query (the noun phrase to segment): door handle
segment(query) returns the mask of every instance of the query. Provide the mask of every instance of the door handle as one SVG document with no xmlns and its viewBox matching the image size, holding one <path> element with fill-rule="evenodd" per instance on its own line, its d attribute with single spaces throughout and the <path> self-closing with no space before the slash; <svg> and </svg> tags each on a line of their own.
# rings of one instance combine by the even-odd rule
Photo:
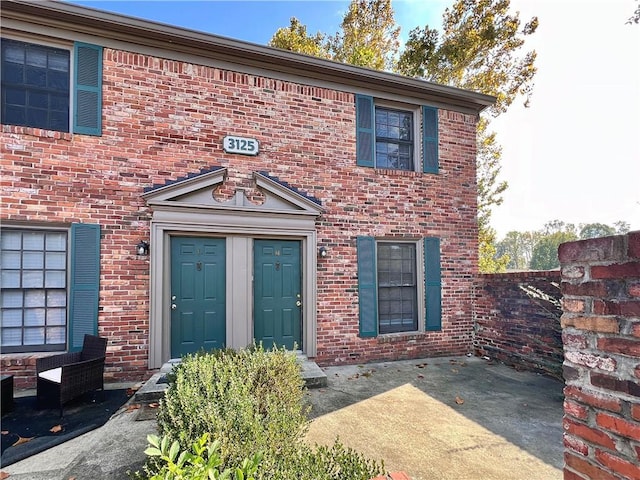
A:
<svg viewBox="0 0 640 480">
<path fill-rule="evenodd" d="M 171 309 L 174 310 L 178 307 L 177 306 L 174 302 L 172 305 L 171 303 Z"/>
<path fill-rule="evenodd" d="M 299 300 L 297 301 L 296 302 L 296 306 L 300 307 L 302 304 L 303 303 Z"/>
</svg>

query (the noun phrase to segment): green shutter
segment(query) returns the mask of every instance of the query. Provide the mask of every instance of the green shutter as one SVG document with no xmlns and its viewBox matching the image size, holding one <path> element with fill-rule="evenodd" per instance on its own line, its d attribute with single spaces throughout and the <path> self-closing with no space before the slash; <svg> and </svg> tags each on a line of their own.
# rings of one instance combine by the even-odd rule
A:
<svg viewBox="0 0 640 480">
<path fill-rule="evenodd" d="M 71 255 L 69 329 L 69 351 L 76 351 L 81 350 L 85 333 L 96 335 L 98 330 L 98 312 L 100 265 L 100 226 L 93 224 L 71 224 Z"/>
<path fill-rule="evenodd" d="M 371 237 L 357 237 L 358 286 L 359 304 L 359 333 L 360 337 L 376 337 L 378 333 L 377 304 L 376 265 L 375 238 Z"/>
<path fill-rule="evenodd" d="M 103 48 L 99 46 L 76 42 L 74 46 L 74 100 L 73 133 L 101 136 L 102 106 L 102 64 Z"/>
<path fill-rule="evenodd" d="M 439 169 L 438 148 L 438 109 L 433 107 L 422 106 L 423 120 L 423 172 L 437 174 Z"/>
<path fill-rule="evenodd" d="M 375 167 L 375 137 L 374 126 L 375 118 L 373 97 L 364 95 L 356 95 L 356 145 L 357 165 L 362 166 L 371 167 Z"/>
<path fill-rule="evenodd" d="M 427 331 L 432 331 L 441 330 L 441 276 L 440 253 L 440 239 L 435 237 L 426 237 L 424 241 L 425 282 L 426 321 L 425 327 Z"/>
</svg>

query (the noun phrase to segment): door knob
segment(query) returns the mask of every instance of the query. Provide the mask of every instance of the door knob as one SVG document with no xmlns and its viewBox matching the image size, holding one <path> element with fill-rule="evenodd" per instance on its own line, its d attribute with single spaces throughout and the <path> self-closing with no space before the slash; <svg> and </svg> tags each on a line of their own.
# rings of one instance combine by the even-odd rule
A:
<svg viewBox="0 0 640 480">
<path fill-rule="evenodd" d="M 303 303 L 299 300 L 297 301 L 296 302 L 296 306 L 300 307 L 302 304 Z"/>
<path fill-rule="evenodd" d="M 174 302 L 172 305 L 171 303 L 171 309 L 174 310 L 178 307 L 177 306 Z"/>
</svg>

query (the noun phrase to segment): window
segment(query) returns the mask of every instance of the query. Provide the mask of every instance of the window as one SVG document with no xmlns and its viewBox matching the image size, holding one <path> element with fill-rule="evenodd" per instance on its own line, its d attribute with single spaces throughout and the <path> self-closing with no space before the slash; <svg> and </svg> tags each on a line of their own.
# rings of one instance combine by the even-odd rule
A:
<svg viewBox="0 0 640 480">
<path fill-rule="evenodd" d="M 2 47 L 2 115 L 3 123 L 69 132 L 70 62 L 70 51 L 10 40 L 2 40 Z"/>
<path fill-rule="evenodd" d="M 50 350 L 63 350 L 66 346 L 67 290 L 67 231 L 5 230 L 2 232 L 1 249 L 1 269 L 2 289 L 0 294 L 1 322 L 1 344 L 3 352 Z"/>
<path fill-rule="evenodd" d="M 76 351 L 81 349 L 85 333 L 97 335 L 100 264 L 100 225 L 74 223 L 69 230 L 52 230 L 3 227 L 0 236 L 0 279 L 0 345 L 3 353 L 63 350 Z"/>
<path fill-rule="evenodd" d="M 357 164 L 361 166 L 394 170 L 417 171 L 422 163 L 422 172 L 438 174 L 438 109 L 428 106 L 404 109 L 388 107 L 384 104 L 377 104 L 373 97 L 365 95 L 356 95 L 356 148 Z M 420 143 L 415 139 L 418 134 L 422 137 Z"/>
<path fill-rule="evenodd" d="M 377 265 L 378 311 L 379 333 L 391 333 L 418 330 L 418 323 L 417 283 L 416 264 L 416 249 L 414 243 L 396 243 L 378 242 L 377 247 Z"/>
<path fill-rule="evenodd" d="M 1 44 L 2 88 L 0 118 L 3 124 L 40 128 L 51 130 L 96 135 L 101 135 L 102 73 L 102 47 L 75 42 L 73 50 L 42 45 L 3 38 Z"/>
<path fill-rule="evenodd" d="M 356 239 L 358 271 L 359 321 L 359 336 L 364 337 L 375 337 L 379 334 L 441 330 L 441 287 L 440 238 L 428 237 L 418 241 L 395 241 L 377 240 L 373 237 L 361 236 Z"/>
<path fill-rule="evenodd" d="M 413 114 L 410 112 L 406 112 L 379 107 L 375 107 L 375 116 L 376 151 L 375 160 L 376 167 L 401 170 L 414 170 L 413 155 L 414 146 L 413 143 Z"/>
</svg>

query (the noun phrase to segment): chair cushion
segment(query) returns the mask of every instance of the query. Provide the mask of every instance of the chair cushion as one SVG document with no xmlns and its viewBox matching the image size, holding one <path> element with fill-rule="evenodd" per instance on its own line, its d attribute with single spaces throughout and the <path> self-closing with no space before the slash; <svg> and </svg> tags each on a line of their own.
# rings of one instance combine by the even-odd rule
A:
<svg viewBox="0 0 640 480">
<path fill-rule="evenodd" d="M 61 383 L 61 379 L 62 367 L 47 370 L 39 373 L 38 376 L 49 381 L 57 383 Z"/>
</svg>

